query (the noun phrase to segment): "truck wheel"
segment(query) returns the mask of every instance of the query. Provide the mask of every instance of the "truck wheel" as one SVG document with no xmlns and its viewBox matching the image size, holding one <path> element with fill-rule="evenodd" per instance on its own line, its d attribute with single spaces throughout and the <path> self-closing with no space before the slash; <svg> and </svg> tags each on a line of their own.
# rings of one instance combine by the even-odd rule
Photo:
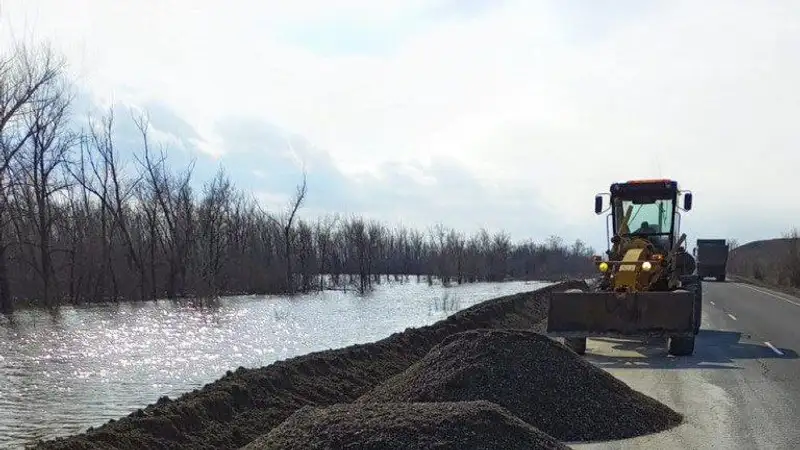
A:
<svg viewBox="0 0 800 450">
<path fill-rule="evenodd" d="M 668 345 L 668 353 L 677 356 L 688 356 L 693 354 L 695 341 L 695 336 L 687 337 L 682 337 L 673 337 L 669 338 Z"/>
<path fill-rule="evenodd" d="M 565 345 L 574 351 L 578 354 L 581 355 L 585 354 L 587 338 L 585 336 L 580 338 L 565 338 Z"/>
</svg>

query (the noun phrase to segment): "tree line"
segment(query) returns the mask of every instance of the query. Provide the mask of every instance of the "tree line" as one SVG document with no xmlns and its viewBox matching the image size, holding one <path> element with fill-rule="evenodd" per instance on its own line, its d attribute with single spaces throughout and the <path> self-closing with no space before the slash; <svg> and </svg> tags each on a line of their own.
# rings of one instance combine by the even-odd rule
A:
<svg viewBox="0 0 800 450">
<path fill-rule="evenodd" d="M 785 289 L 796 295 L 800 289 L 800 229 L 794 228 L 784 233 L 782 238 L 754 241 L 739 247 L 738 242 L 730 246 L 729 260 L 727 267 L 728 273 L 775 287 Z"/>
<path fill-rule="evenodd" d="M 592 273 L 591 250 L 579 240 L 569 247 L 555 236 L 540 244 L 531 241 L 514 244 L 505 232 L 490 233 L 482 230 L 470 237 L 439 224 L 425 231 L 404 227 L 391 227 L 363 217 L 330 215 L 310 221 L 297 217 L 307 195 L 305 173 L 285 211 L 265 211 L 253 197 L 237 188 L 222 169 L 198 191 L 193 188 L 193 164 L 179 171 L 168 166 L 163 147 L 154 148 L 146 114 L 131 115 L 141 139 L 138 148 L 122 153 L 115 143 L 116 119 L 112 110 L 79 129 L 75 127 L 72 92 L 63 59 L 47 48 L 18 46 L 0 58 L 0 310 L 8 312 L 18 303 L 46 306 L 92 302 L 190 297 L 211 297 L 227 294 L 291 293 L 350 286 L 364 293 L 383 277 L 439 279 L 444 284 L 519 278 L 538 279 Z"/>
</svg>

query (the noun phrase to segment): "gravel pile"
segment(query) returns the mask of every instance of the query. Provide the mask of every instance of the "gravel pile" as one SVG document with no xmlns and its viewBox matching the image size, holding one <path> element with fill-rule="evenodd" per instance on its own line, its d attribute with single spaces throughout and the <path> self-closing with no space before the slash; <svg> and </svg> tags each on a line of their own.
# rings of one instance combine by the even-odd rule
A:
<svg viewBox="0 0 800 450">
<path fill-rule="evenodd" d="M 586 288 L 584 281 L 567 281 L 529 292 L 488 300 L 456 313 L 445 319 L 428 326 L 408 329 L 376 342 L 311 353 L 253 369 L 240 368 L 203 387 L 173 400 L 165 397 L 126 416 L 80 434 L 43 443 L 36 448 L 49 449 L 83 449 L 96 448 L 139 449 L 237 449 L 265 434 L 304 406 L 323 406 L 351 402 L 390 377 L 402 372 L 425 355 L 444 338 L 456 333 L 479 328 L 531 328 L 545 319 L 549 292 L 574 288 Z"/>
<path fill-rule="evenodd" d="M 681 423 L 682 416 L 665 405 L 632 389 L 623 382 L 588 362 L 560 343 L 534 332 L 519 330 L 486 330 L 465 331 L 446 338 L 418 362 L 359 398 L 357 403 L 428 402 L 443 402 L 485 400 L 498 404 L 535 427 L 561 441 L 582 441 L 622 439 L 666 430 Z"/>
<path fill-rule="evenodd" d="M 263 437 L 246 446 L 244 450 L 300 450 L 315 449 L 322 450 L 345 449 L 376 450 L 428 449 L 451 450 L 517 450 L 562 450 L 568 447 L 509 413 L 506 409 L 486 401 L 471 402 L 376 404 L 340 404 L 327 407 L 304 407 Z"/>
</svg>

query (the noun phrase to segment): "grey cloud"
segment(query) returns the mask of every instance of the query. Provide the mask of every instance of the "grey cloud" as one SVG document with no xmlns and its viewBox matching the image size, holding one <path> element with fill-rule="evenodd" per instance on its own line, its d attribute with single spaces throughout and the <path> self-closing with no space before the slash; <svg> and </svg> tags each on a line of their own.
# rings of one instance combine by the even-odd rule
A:
<svg viewBox="0 0 800 450">
<path fill-rule="evenodd" d="M 516 238 L 535 237 L 543 240 L 550 234 L 559 234 L 568 239 L 573 238 L 547 210 L 545 206 L 535 200 L 540 196 L 531 188 L 521 186 L 510 191 L 496 192 L 486 186 L 467 169 L 452 159 L 436 159 L 427 167 L 417 163 L 385 163 L 379 167 L 377 175 L 350 179 L 337 168 L 329 153 L 314 146 L 301 136 L 291 136 L 273 125 L 256 119 L 230 117 L 220 122 L 218 129 L 223 139 L 226 153 L 221 162 L 241 187 L 255 191 L 291 195 L 300 178 L 301 169 L 288 150 L 287 139 L 291 140 L 294 154 L 305 163 L 308 175 L 308 187 L 307 210 L 355 213 L 393 223 L 403 223 L 414 226 L 425 227 L 439 222 L 469 232 L 485 227 L 494 230 L 505 229 Z M 410 174 L 410 170 L 421 172 L 424 177 L 433 179 L 437 182 L 430 186 L 420 182 Z M 262 179 L 251 174 L 255 168 L 266 175 Z"/>
<path fill-rule="evenodd" d="M 302 137 L 290 134 L 272 124 L 257 119 L 228 117 L 218 123 L 217 130 L 222 138 L 225 152 L 222 163 L 241 187 L 252 190 L 286 194 L 291 194 L 302 176 L 303 165 L 308 175 L 308 206 L 317 209 L 336 209 L 346 205 L 353 196 L 352 187 L 345 176 L 336 167 L 328 154 L 313 147 L 311 143 Z M 263 178 L 252 175 L 252 170 L 257 170 L 264 174 Z"/>
<path fill-rule="evenodd" d="M 431 164 L 388 162 L 380 166 L 377 175 L 351 179 L 337 168 L 328 152 L 315 146 L 302 136 L 290 135 L 274 125 L 253 118 L 229 117 L 219 123 L 217 130 L 223 140 L 225 153 L 219 163 L 200 153 L 168 152 L 169 163 L 174 170 L 184 170 L 190 156 L 197 156 L 194 183 L 198 189 L 211 178 L 219 166 L 223 167 L 238 187 L 246 192 L 291 195 L 301 178 L 301 168 L 295 157 L 302 161 L 308 172 L 308 198 L 304 209 L 308 214 L 329 213 L 354 213 L 396 224 L 400 223 L 423 228 L 439 222 L 470 233 L 483 226 L 491 230 L 505 229 L 516 239 L 534 238 L 541 241 L 553 233 L 571 241 L 579 237 L 601 251 L 606 246 L 605 221 L 591 212 L 591 194 L 586 199 L 585 219 L 577 224 L 567 224 L 546 204 L 558 200 L 558 184 L 543 192 L 523 184 L 500 191 L 484 184 L 469 170 L 453 159 L 435 158 Z M 777 211 L 756 221 L 740 221 L 739 211 L 717 212 L 719 208 L 705 204 L 714 195 L 697 191 L 696 208 L 684 216 L 683 225 L 691 243 L 699 236 L 737 237 L 741 242 L 779 235 L 792 226 Z M 142 144 L 125 105 L 115 105 L 117 145 L 126 159 Z M 197 135 L 196 131 L 180 127 L 182 120 L 159 120 L 159 129 L 182 137 Z M 432 186 L 420 182 L 409 172 L 416 172 L 436 182 Z M 264 178 L 253 175 L 254 169 L 263 172 Z M 714 209 L 713 219 L 706 211 Z M 287 140 L 291 141 L 292 156 Z M 535 169 L 530 176 L 538 176 Z"/>
<path fill-rule="evenodd" d="M 205 181 L 212 177 L 217 167 L 215 163 L 198 149 L 192 139 L 200 139 L 200 135 L 195 129 L 164 103 L 152 102 L 143 106 L 153 128 L 173 136 L 180 142 L 183 148 L 178 149 L 168 144 L 163 147 L 167 158 L 167 162 L 174 171 L 184 171 L 192 160 L 196 160 L 194 175 L 195 187 L 199 189 Z M 113 129 L 114 133 L 114 144 L 121 159 L 121 165 L 132 171 L 135 165 L 134 154 L 140 152 L 143 147 L 142 135 L 134 123 L 134 113 L 131 106 L 118 101 L 110 107 L 114 117 Z M 89 119 L 98 120 L 108 115 L 109 108 L 97 104 L 88 92 L 78 89 L 73 101 L 71 111 L 71 122 L 76 129 L 88 130 Z M 160 147 L 156 142 L 150 142 L 155 151 Z"/>
<path fill-rule="evenodd" d="M 359 197 L 359 206 L 363 213 L 382 217 L 392 221 L 402 221 L 424 226 L 440 223 L 470 232 L 483 227 L 493 230 L 504 229 L 518 239 L 531 237 L 543 238 L 550 234 L 560 234 L 566 238 L 565 231 L 543 205 L 536 200 L 540 196 L 533 189 L 522 186 L 516 189 L 497 192 L 486 186 L 455 160 L 442 158 L 434 160 L 430 166 L 422 169 L 425 176 L 437 180 L 433 185 L 422 184 L 409 175 L 403 174 L 399 164 L 384 164 L 381 168 L 381 177 L 364 181 L 359 191 L 370 194 Z"/>
<path fill-rule="evenodd" d="M 154 101 L 144 104 L 143 108 L 147 111 L 150 123 L 154 128 L 171 134 L 178 138 L 186 149 L 194 149 L 195 147 L 191 140 L 201 138 L 196 129 L 182 118 L 178 116 L 176 112 L 163 102 Z"/>
</svg>

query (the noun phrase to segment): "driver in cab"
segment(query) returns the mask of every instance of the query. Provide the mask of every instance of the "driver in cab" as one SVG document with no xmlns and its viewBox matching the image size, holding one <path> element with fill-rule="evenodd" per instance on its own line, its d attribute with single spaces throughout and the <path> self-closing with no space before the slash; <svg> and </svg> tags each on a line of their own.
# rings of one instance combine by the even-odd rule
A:
<svg viewBox="0 0 800 450">
<path fill-rule="evenodd" d="M 668 244 L 668 239 L 663 236 L 654 236 L 654 234 L 658 234 L 662 231 L 657 227 L 650 224 L 646 221 L 642 221 L 640 227 L 632 234 L 637 234 L 644 235 L 643 237 L 649 241 L 654 245 L 662 249 L 666 249 Z"/>
<path fill-rule="evenodd" d="M 643 221 L 640 226 L 640 228 L 635 231 L 634 234 L 655 234 L 660 233 L 660 230 L 654 226 L 649 224 L 649 222 L 645 221 Z"/>
</svg>

